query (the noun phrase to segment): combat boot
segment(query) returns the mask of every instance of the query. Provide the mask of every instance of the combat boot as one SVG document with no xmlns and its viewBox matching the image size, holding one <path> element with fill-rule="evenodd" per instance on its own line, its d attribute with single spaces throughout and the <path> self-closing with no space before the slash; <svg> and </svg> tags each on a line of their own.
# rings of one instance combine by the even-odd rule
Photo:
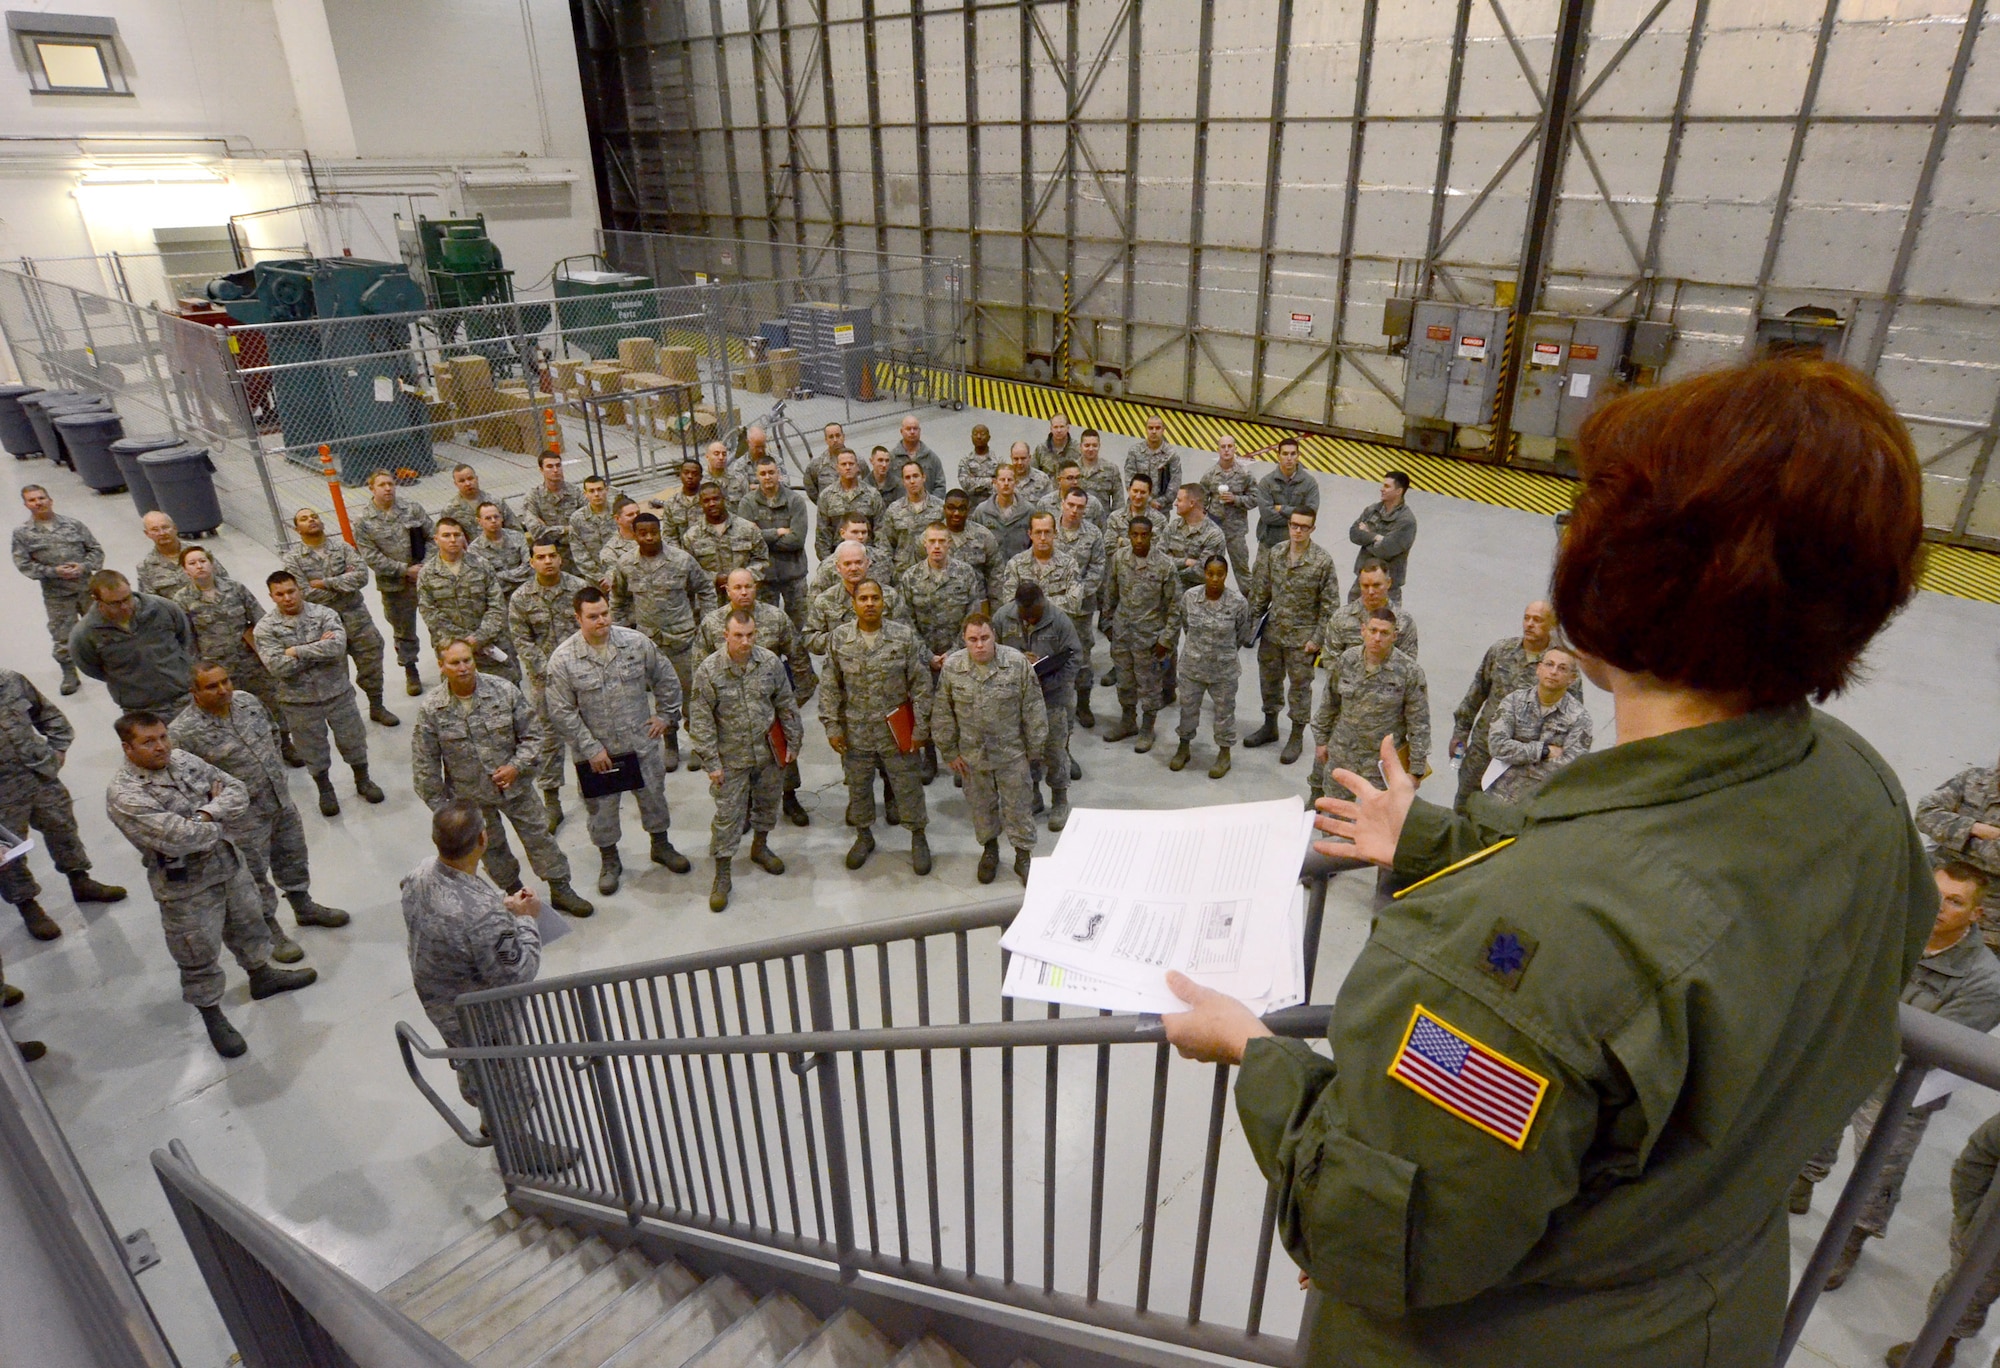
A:
<svg viewBox="0 0 2000 1368">
<path fill-rule="evenodd" d="M 1219 780 L 1225 777 L 1231 770 L 1231 752 L 1229 747 L 1225 746 L 1220 748 L 1215 762 L 1208 772 L 1208 777 L 1214 780 Z"/>
<path fill-rule="evenodd" d="M 1243 738 L 1243 744 L 1248 748 L 1257 748 L 1274 743 L 1278 737 L 1278 713 L 1266 711 L 1262 725 Z"/>
<path fill-rule="evenodd" d="M 1028 881 L 1031 859 L 1031 850 L 1016 847 L 1013 865 L 1014 872 L 1024 884 Z"/>
<path fill-rule="evenodd" d="M 369 694 L 369 716 L 376 724 L 386 727 L 400 726 L 400 718 L 386 708 L 381 691 Z"/>
<path fill-rule="evenodd" d="M 1095 718 L 1090 702 L 1091 682 L 1087 667 L 1078 681 L 1074 714 L 1076 725 L 1086 729 L 1094 728 Z"/>
<path fill-rule="evenodd" d="M 785 874 L 785 863 L 768 847 L 768 833 L 754 833 L 749 856 L 751 862 L 770 875 L 779 876 Z"/>
<path fill-rule="evenodd" d="M 1061 832 L 1065 826 L 1071 811 L 1066 788 L 1060 788 L 1051 790 L 1052 801 L 1048 810 L 1047 827 L 1052 832 Z"/>
<path fill-rule="evenodd" d="M 729 904 L 732 885 L 731 857 L 716 857 L 715 868 L 712 886 L 708 901 L 708 905 L 712 913 L 719 913 L 725 910 Z"/>
<path fill-rule="evenodd" d="M 296 749 L 291 735 L 287 729 L 279 732 L 280 751 L 281 759 L 288 768 L 303 768 L 306 762 Z"/>
<path fill-rule="evenodd" d="M 1870 1233 L 1859 1228 L 1851 1230 L 1841 1251 L 1828 1273 L 1824 1287 L 1828 1291 L 1836 1290 L 1844 1284 L 1858 1261 L 1866 1240 L 1872 1237 Z"/>
<path fill-rule="evenodd" d="M 1040 816 L 1046 809 L 1046 804 L 1043 797 L 1040 778 L 1031 778 L 1031 792 L 1032 796 L 1031 811 L 1031 816 Z"/>
<path fill-rule="evenodd" d="M 44 1042 L 32 1040 L 15 1042 L 23 1062 L 34 1062 L 46 1057 L 47 1047 Z"/>
<path fill-rule="evenodd" d="M 406 679 L 406 693 L 412 697 L 419 697 L 423 694 L 424 689 L 417 665 L 408 665 L 404 667 Z"/>
<path fill-rule="evenodd" d="M 1933 1361 L 1933 1368 L 1951 1368 L 1955 1363 L 1958 1336 L 1946 1337 Z M 1914 1342 L 1898 1343 L 1885 1352 L 1884 1361 L 1888 1368 L 1903 1368 Z"/>
<path fill-rule="evenodd" d="M 0 1008 L 11 1008 L 19 1005 L 25 998 L 25 993 L 19 988 L 9 984 L 0 983 Z"/>
<path fill-rule="evenodd" d="M 1108 687 L 1115 685 L 1117 678 L 1117 671 L 1115 665 L 1105 671 L 1098 681 L 1101 686 Z"/>
<path fill-rule="evenodd" d="M 80 676 L 73 665 L 65 661 L 61 666 L 60 693 L 65 696 L 75 695 L 80 689 L 81 685 Z"/>
<path fill-rule="evenodd" d="M 1169 761 L 1169 767 L 1171 771 L 1178 772 L 1184 769 L 1191 759 L 1191 741 L 1185 738 L 1180 740 L 1176 751 Z"/>
<path fill-rule="evenodd" d="M 127 890 L 120 886 L 103 884 L 90 877 L 87 872 L 77 871 L 66 875 L 74 900 L 78 902 L 112 903 L 124 900 L 127 896 Z"/>
<path fill-rule="evenodd" d="M 339 814 L 341 810 L 337 796 L 332 786 L 329 772 L 323 770 L 312 773 L 312 777 L 317 789 L 319 810 L 324 817 L 331 817 Z"/>
<path fill-rule="evenodd" d="M 565 815 L 560 800 L 558 791 L 554 789 L 546 789 L 542 792 L 547 815 L 547 830 L 552 834 L 558 830 Z"/>
<path fill-rule="evenodd" d="M 1143 713 L 1137 734 L 1138 738 L 1133 747 L 1135 753 L 1147 753 L 1154 747 L 1155 738 L 1156 713 L 1148 711 Z"/>
<path fill-rule="evenodd" d="M 347 926 L 352 918 L 346 911 L 321 905 L 312 899 L 308 891 L 286 892 L 285 897 L 292 907 L 295 922 L 299 927 L 314 926 L 329 928 L 337 928 Z"/>
<path fill-rule="evenodd" d="M 590 917 L 594 912 L 594 905 L 577 894 L 569 880 L 551 880 L 549 887 L 549 902 L 558 911 L 574 917 Z"/>
<path fill-rule="evenodd" d="M 1303 748 L 1303 727 L 1294 721 L 1290 726 L 1288 735 L 1279 756 L 1280 765 L 1289 765 L 1298 760 Z"/>
<path fill-rule="evenodd" d="M 1084 776 L 1081 767 L 1072 754 L 1069 763 L 1069 778 L 1071 782 L 1079 781 Z"/>
<path fill-rule="evenodd" d="M 267 964 L 249 972 L 250 994 L 253 1000 L 261 1000 L 279 994 L 304 988 L 317 981 L 317 971 L 311 968 L 295 970 L 274 968 Z"/>
<path fill-rule="evenodd" d="M 1107 729 L 1101 738 L 1109 744 L 1128 739 L 1137 733 L 1135 707 L 1122 707 L 1119 720 Z"/>
<path fill-rule="evenodd" d="M 683 874 L 690 872 L 691 864 L 685 855 L 675 849 L 667 832 L 651 833 L 650 860 L 664 866 L 674 873 Z"/>
<path fill-rule="evenodd" d="M 62 937 L 61 928 L 33 898 L 16 905 L 26 927 L 33 938 L 42 941 L 49 941 Z"/>
<path fill-rule="evenodd" d="M 271 941 L 270 959 L 280 964 L 292 964 L 303 960 L 305 951 L 285 933 L 274 914 L 264 918 Z"/>
<path fill-rule="evenodd" d="M 1793 1180 L 1787 1196 L 1787 1209 L 1790 1214 L 1797 1215 L 1806 1214 L 1811 1208 L 1815 1183 L 1802 1175 Z"/>
<path fill-rule="evenodd" d="M 982 884 L 990 884 L 996 877 L 999 860 L 998 841 L 997 838 L 986 841 L 976 871 L 977 881 Z"/>
<path fill-rule="evenodd" d="M 601 896 L 610 896 L 618 892 L 622 871 L 622 863 L 617 846 L 599 846 L 601 861 L 600 872 L 597 883 L 597 889 Z"/>
<path fill-rule="evenodd" d="M 681 760 L 678 744 L 678 727 L 666 733 L 664 739 L 664 770 L 669 773 L 676 772 L 680 766 Z"/>
<path fill-rule="evenodd" d="M 352 767 L 356 791 L 364 800 L 372 804 L 381 804 L 385 799 L 384 791 L 369 778 L 369 767 L 364 764 Z"/>
<path fill-rule="evenodd" d="M 845 858 L 845 865 L 850 870 L 860 870 L 876 847 L 871 827 L 862 827 L 858 831 L 851 847 Z"/>
<path fill-rule="evenodd" d="M 925 831 L 922 827 L 913 827 L 911 831 L 911 862 L 914 873 L 919 876 L 929 875 L 933 868 L 933 858 Z"/>
<path fill-rule="evenodd" d="M 920 781 L 927 786 L 935 779 L 938 771 L 938 762 L 935 746 L 927 742 L 922 749 L 920 763 Z"/>
<path fill-rule="evenodd" d="M 216 1052 L 224 1058 L 238 1058 L 247 1051 L 247 1045 L 243 1038 L 223 1014 L 219 1005 L 198 1008 L 212 1045 Z"/>
<path fill-rule="evenodd" d="M 793 825 L 800 827 L 810 826 L 810 817 L 799 801 L 796 790 L 785 790 L 782 799 L 782 809 L 785 816 Z"/>
</svg>

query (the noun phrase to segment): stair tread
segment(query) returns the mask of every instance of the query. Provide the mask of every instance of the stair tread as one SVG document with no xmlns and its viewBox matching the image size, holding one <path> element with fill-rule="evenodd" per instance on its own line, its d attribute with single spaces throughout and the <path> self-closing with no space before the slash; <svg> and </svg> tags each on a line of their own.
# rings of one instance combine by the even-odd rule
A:
<svg viewBox="0 0 2000 1368">
<path fill-rule="evenodd" d="M 497 1268 L 546 1237 L 551 1229 L 538 1219 L 530 1219 L 478 1249 L 420 1289 L 414 1290 L 402 1300 L 401 1307 L 405 1314 L 419 1321 L 454 1298 Z"/>
<path fill-rule="evenodd" d="M 457 1296 L 417 1318 L 433 1335 L 443 1338 L 507 1296 L 522 1284 L 564 1256 L 580 1242 L 573 1232 L 558 1227 L 534 1245 L 492 1270 Z"/>
<path fill-rule="evenodd" d="M 585 1240 L 444 1337 L 447 1344 L 466 1358 L 475 1358 L 515 1328 L 543 1310 L 598 1269 L 612 1263 L 617 1255 L 603 1240 L 594 1237 Z"/>
<path fill-rule="evenodd" d="M 971 1364 L 948 1343 L 934 1334 L 927 1334 L 904 1349 L 891 1363 L 889 1368 L 972 1368 Z"/>
<path fill-rule="evenodd" d="M 398 1306 L 478 1251 L 523 1224 L 524 1217 L 511 1208 L 503 1208 L 499 1213 L 482 1224 L 472 1233 L 427 1257 L 383 1288 L 381 1296 Z"/>
<path fill-rule="evenodd" d="M 850 1307 L 841 1310 L 783 1361 L 784 1368 L 886 1368 L 897 1355 L 896 1345 L 861 1314 Z"/>
<path fill-rule="evenodd" d="M 596 1368 L 616 1362 L 673 1368 L 753 1308 L 754 1298 L 727 1275 L 708 1279 L 677 1300 L 670 1299 L 671 1282 L 663 1275 L 625 1295 L 534 1363 L 533 1368 Z"/>
<path fill-rule="evenodd" d="M 477 1356 L 479 1368 L 526 1368 L 586 1324 L 621 1296 L 653 1279 L 659 1273 L 638 1251 L 627 1249 L 560 1294 Z"/>
<path fill-rule="evenodd" d="M 749 1312 L 683 1364 L 683 1368 L 774 1368 L 819 1328 L 819 1320 L 787 1293 L 773 1292 L 763 1299 Z"/>
</svg>

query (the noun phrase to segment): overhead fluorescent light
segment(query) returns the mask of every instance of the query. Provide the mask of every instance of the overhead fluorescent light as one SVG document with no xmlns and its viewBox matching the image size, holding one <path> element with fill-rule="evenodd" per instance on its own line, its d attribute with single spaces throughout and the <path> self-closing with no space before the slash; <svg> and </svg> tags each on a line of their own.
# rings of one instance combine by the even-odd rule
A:
<svg viewBox="0 0 2000 1368">
<path fill-rule="evenodd" d="M 223 183 L 227 178 L 212 169 L 194 166 L 101 168 L 84 172 L 78 183 L 85 186 Z"/>
<path fill-rule="evenodd" d="M 572 184 L 581 178 L 577 173 L 562 172 L 544 173 L 468 172 L 461 175 L 461 183 L 469 188 L 531 188 L 540 186 Z"/>
</svg>

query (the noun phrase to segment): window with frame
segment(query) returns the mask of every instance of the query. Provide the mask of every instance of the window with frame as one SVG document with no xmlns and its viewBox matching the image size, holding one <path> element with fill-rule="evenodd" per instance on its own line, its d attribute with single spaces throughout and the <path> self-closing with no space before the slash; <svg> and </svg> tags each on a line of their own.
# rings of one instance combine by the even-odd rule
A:
<svg viewBox="0 0 2000 1368">
<path fill-rule="evenodd" d="M 33 93 L 126 96 L 131 94 L 119 52 L 116 21 L 107 17 L 8 11 L 6 15 L 8 30 L 28 72 Z"/>
</svg>

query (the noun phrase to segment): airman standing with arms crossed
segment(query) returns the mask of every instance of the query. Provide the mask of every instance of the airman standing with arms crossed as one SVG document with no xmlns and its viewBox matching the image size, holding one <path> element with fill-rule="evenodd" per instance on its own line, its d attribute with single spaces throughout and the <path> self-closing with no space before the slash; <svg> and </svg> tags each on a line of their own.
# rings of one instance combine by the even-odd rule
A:
<svg viewBox="0 0 2000 1368">
<path fill-rule="evenodd" d="M 1430 732 L 1428 693 L 1422 667 L 1396 649 L 1396 626 L 1394 614 L 1387 607 L 1373 610 L 1363 630 L 1362 644 L 1341 654 L 1315 712 L 1316 762 L 1311 780 L 1315 800 L 1322 788 L 1331 796 L 1345 798 L 1349 794 L 1329 777 L 1333 768 L 1346 769 L 1374 783 L 1381 775 L 1379 756 L 1385 735 L 1393 738 L 1398 749 L 1408 748 L 1407 772 L 1420 779 L 1427 772 Z"/>
<path fill-rule="evenodd" d="M 1177 569 L 1166 557 L 1153 551 L 1151 516 L 1135 516 L 1128 525 L 1129 542 L 1113 550 L 1105 591 L 1104 615 L 1111 643 L 1121 715 L 1118 723 L 1102 734 L 1108 744 L 1138 736 L 1134 752 L 1147 753 L 1154 744 L 1156 719 L 1164 700 L 1163 674 L 1172 649 L 1175 631 L 1174 613 L 1181 591 Z"/>
<path fill-rule="evenodd" d="M 475 645 L 478 670 L 512 680 L 518 678 L 518 666 L 507 646 L 507 600 L 502 585 L 468 554 L 468 530 L 455 517 L 440 517 L 434 528 L 435 553 L 424 562 L 417 589 L 419 608 L 436 654 L 453 639 L 470 639 Z"/>
<path fill-rule="evenodd" d="M 337 613 L 323 605 L 308 603 L 294 575 L 282 569 L 267 577 L 267 589 L 276 610 L 260 619 L 252 635 L 257 655 L 277 683 L 277 692 L 286 727 L 317 788 L 321 814 L 330 818 L 341 811 L 330 780 L 331 753 L 326 736 L 330 730 L 342 756 L 352 767 L 357 793 L 370 803 L 382 803 L 386 795 L 369 777 L 367 735 L 354 700 L 354 688 L 347 670 L 344 628 Z"/>
<path fill-rule="evenodd" d="M 347 651 L 354 664 L 356 681 L 369 705 L 369 717 L 378 724 L 389 727 L 400 725 L 400 718 L 387 710 L 384 701 L 383 642 L 361 592 L 369 580 L 369 565 L 344 541 L 327 538 L 319 513 L 308 506 L 296 510 L 292 524 L 299 543 L 284 554 L 284 564 L 301 586 L 307 602 L 332 608 L 340 616 L 347 638 Z"/>
<path fill-rule="evenodd" d="M 126 898 L 126 889 L 97 882 L 88 875 L 91 862 L 78 830 L 71 796 L 60 776 L 75 735 L 67 717 L 21 674 L 0 667 L 0 824 L 22 839 L 37 830 L 58 871 L 65 874 L 76 902 L 115 902 Z M 61 937 L 61 928 L 38 903 L 40 889 L 25 855 L 0 865 L 0 897 L 16 908 L 31 936 L 43 942 Z"/>
<path fill-rule="evenodd" d="M 717 604 L 711 575 L 686 550 L 663 543 L 659 521 L 650 513 L 641 513 L 633 522 L 637 554 L 620 560 L 614 567 L 612 602 L 614 620 L 645 633 L 671 665 L 685 693 L 697 662 L 692 651 L 703 615 Z M 676 772 L 680 764 L 677 730 L 670 727 L 665 736 L 664 764 L 667 773 Z"/>
<path fill-rule="evenodd" d="M 417 585 L 430 537 L 431 517 L 419 504 L 398 494 L 394 474 L 380 469 L 368 477 L 369 499 L 353 520 L 356 550 L 374 575 L 384 613 L 391 628 L 397 659 L 405 674 L 408 696 L 422 696 L 423 687 L 419 673 L 420 647 L 417 626 Z"/>
<path fill-rule="evenodd" d="M 61 668 L 60 692 L 66 696 L 76 693 L 81 681 L 71 661 L 69 643 L 72 629 L 89 604 L 87 581 L 104 565 L 104 551 L 94 536 L 80 520 L 56 512 L 46 488 L 32 483 L 23 487 L 20 496 L 30 515 L 27 522 L 13 529 L 12 554 L 17 571 L 40 585 L 55 660 Z"/>
</svg>

